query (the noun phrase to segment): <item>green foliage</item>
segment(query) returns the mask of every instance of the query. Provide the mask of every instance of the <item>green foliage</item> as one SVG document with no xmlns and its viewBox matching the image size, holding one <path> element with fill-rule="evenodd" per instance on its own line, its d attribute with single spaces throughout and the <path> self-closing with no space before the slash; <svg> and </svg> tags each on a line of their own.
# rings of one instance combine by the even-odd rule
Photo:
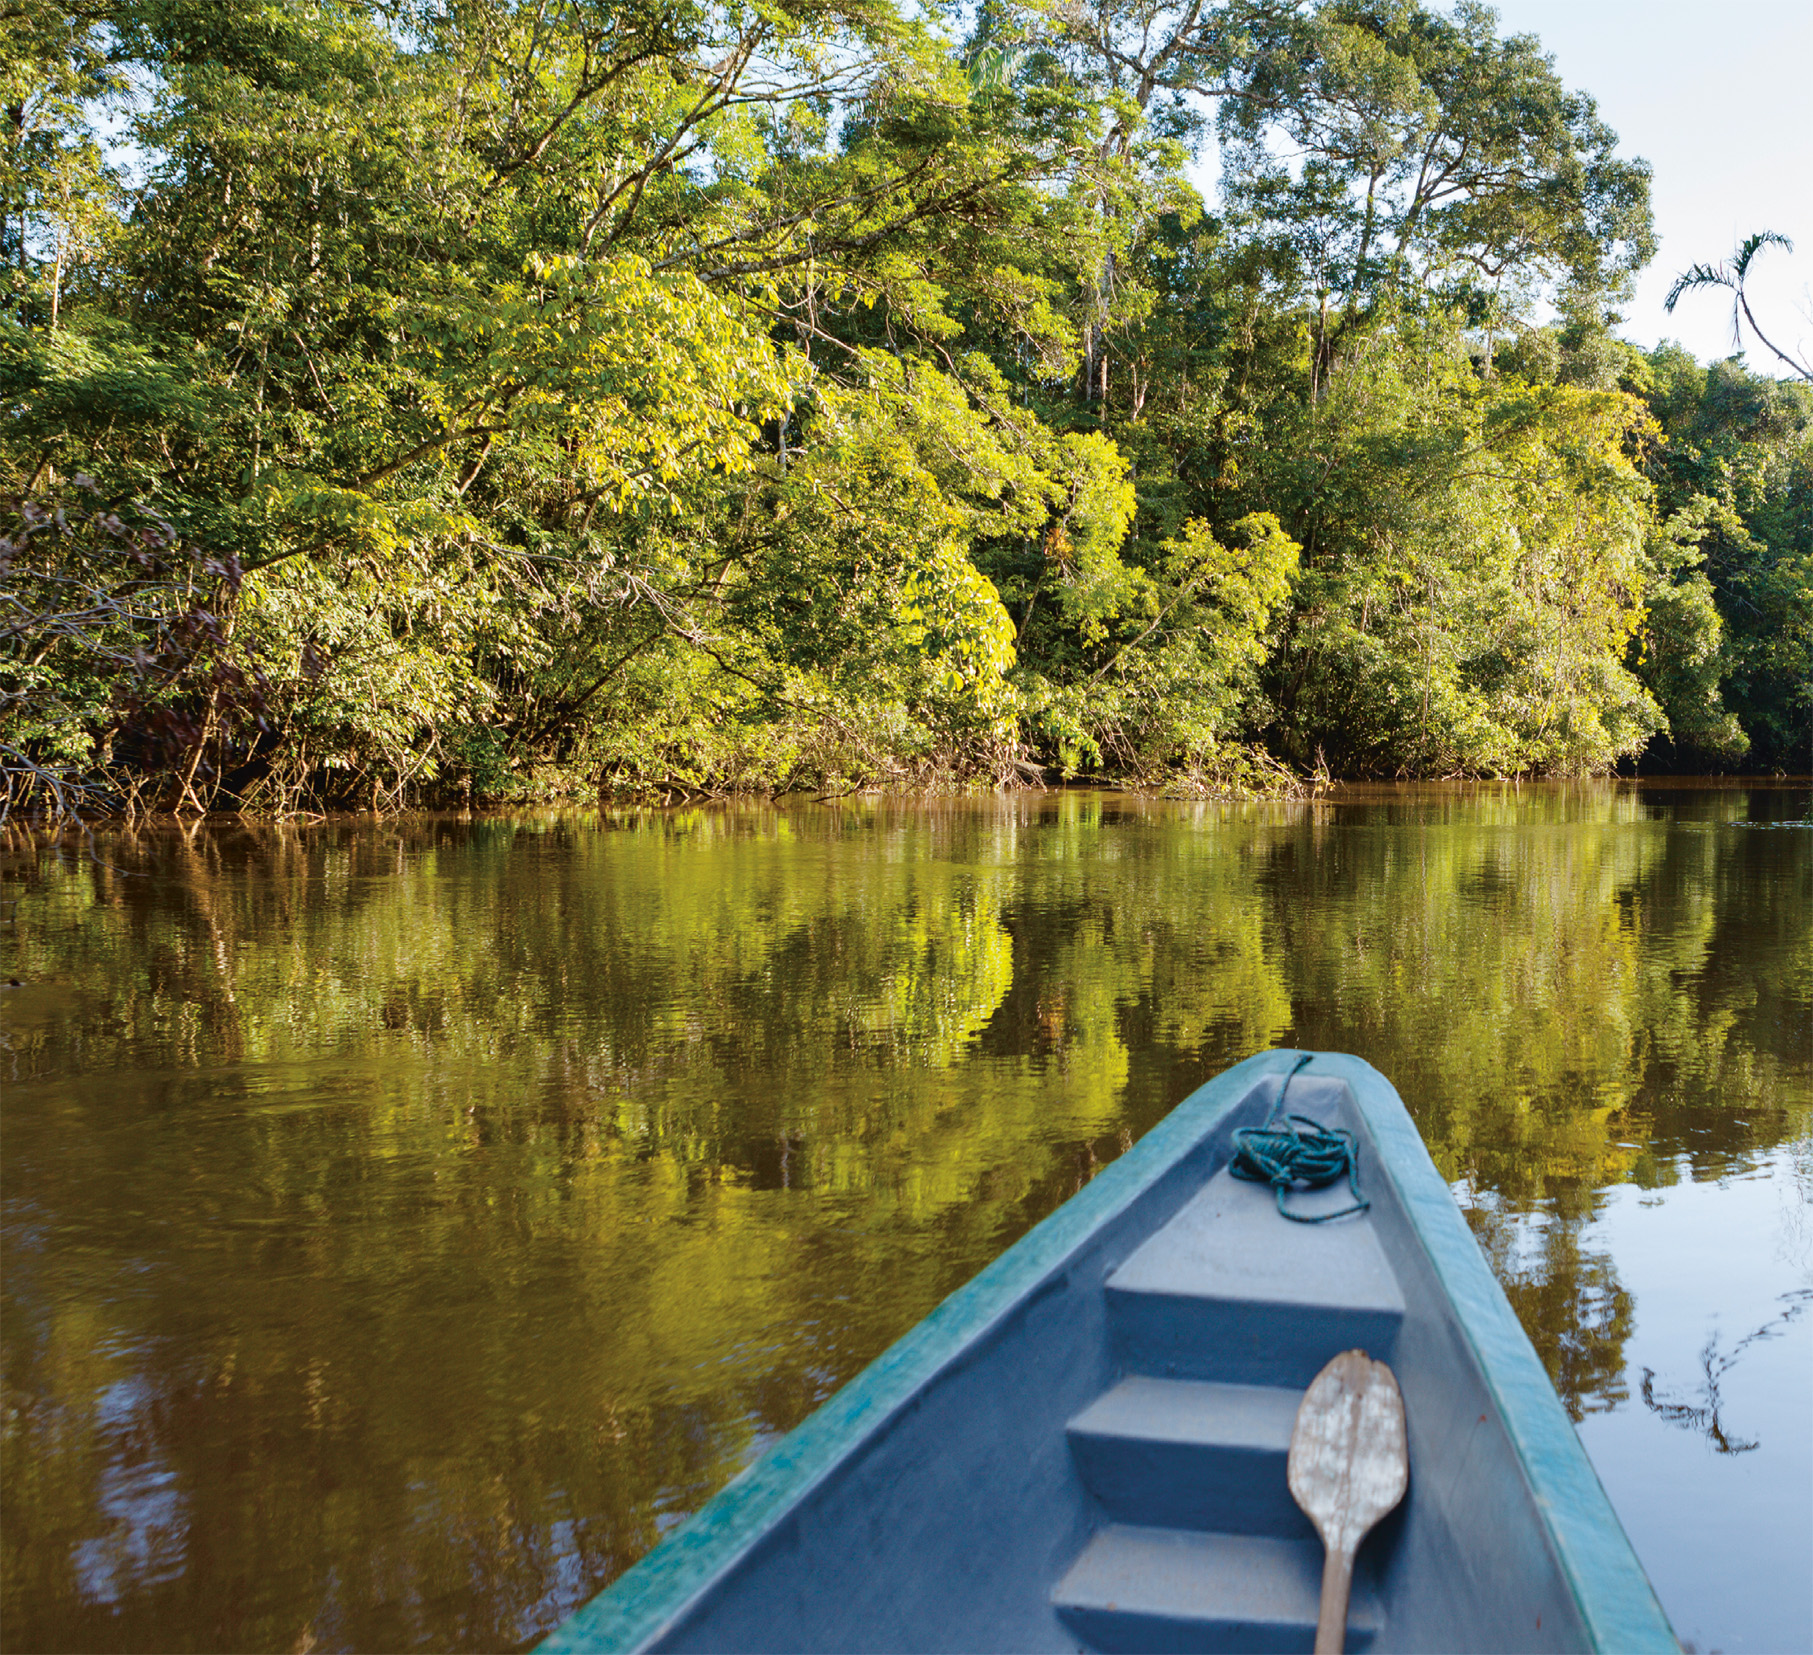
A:
<svg viewBox="0 0 1813 1655">
<path fill-rule="evenodd" d="M 1747 750 L 1749 762 L 1780 770 L 1804 770 L 1813 759 L 1813 388 L 1758 376 L 1736 359 L 1702 368 L 1676 347 L 1663 345 L 1648 358 L 1649 384 L 1644 393 L 1662 432 L 1645 461 L 1672 551 L 1658 562 L 1676 583 L 1665 604 L 1652 604 L 1662 628 L 1694 615 L 1689 633 L 1659 637 L 1650 674 L 1700 711 L 1678 720 L 1674 739 L 1685 763 Z"/>
<path fill-rule="evenodd" d="M 1285 13 L 1253 57 L 1247 96 L 1228 101 L 1222 116 L 1231 161 L 1230 204 L 1253 223 L 1285 287 L 1317 307 L 1317 360 L 1324 373 L 1345 331 L 1388 299 L 1461 307 L 1471 320 L 1492 320 L 1540 283 L 1557 283 L 1570 294 L 1616 293 L 1652 254 L 1646 165 L 1615 156 L 1616 136 L 1598 118 L 1591 99 L 1565 89 L 1534 36 L 1498 37 L 1496 15 L 1484 6 L 1463 2 L 1446 18 L 1411 0 L 1337 0 L 1302 13 Z"/>
<path fill-rule="evenodd" d="M 1526 36 L 1502 40 L 1484 9 L 1331 3 L 1305 10 L 985 7 L 967 41 L 887 0 L 710 11 L 672 0 L 394 11 L 355 0 L 247 10 L 196 0 L 118 0 L 86 22 L 28 7 L 6 21 L 4 73 L 19 99 L 0 165 L 11 298 L 0 326 L 0 485 L 22 510 L 81 509 L 74 477 L 196 549 L 194 603 L 223 623 L 207 667 L 257 682 L 257 697 L 172 679 L 159 694 L 201 699 L 148 744 L 138 702 L 68 638 L 39 660 L 24 641 L 43 591 L 22 592 L 0 664 L 64 721 L 54 733 L 13 700 L 2 715 L 18 771 L 164 807 L 373 805 L 575 786 L 686 792 L 1109 772 L 1154 783 L 1289 765 L 1412 774 L 1602 771 L 1661 731 L 1709 761 L 1789 752 L 1804 725 L 1807 567 L 1794 446 L 1715 398 L 1657 445 L 1629 398 L 1686 409 L 1678 379 L 1612 338 L 1603 308 L 1649 251 L 1646 174 Z M 1218 116 L 1226 197 L 1212 213 L 1184 174 Z M 137 577 L 102 563 L 95 596 L 127 604 Z M 1528 325 L 1546 299 L 1564 324 Z"/>
<path fill-rule="evenodd" d="M 1593 772 L 1637 751 L 1662 722 L 1653 701 L 1623 664 L 1650 580 L 1646 557 L 1647 489 L 1625 451 L 1642 409 L 1627 396 L 1479 377 L 1451 338 L 1405 334 L 1356 358 L 1321 402 L 1302 412 L 1287 456 L 1255 455 L 1263 492 L 1292 499 L 1307 555 L 1290 628 L 1271 670 L 1286 740 L 1301 759 L 1319 747 L 1338 770 L 1446 775 Z"/>
</svg>

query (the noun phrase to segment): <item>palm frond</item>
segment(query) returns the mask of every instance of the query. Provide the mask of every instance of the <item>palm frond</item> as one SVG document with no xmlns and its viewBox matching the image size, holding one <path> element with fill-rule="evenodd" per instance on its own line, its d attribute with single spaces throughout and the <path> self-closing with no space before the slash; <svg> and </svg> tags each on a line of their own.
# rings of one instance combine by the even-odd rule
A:
<svg viewBox="0 0 1813 1655">
<path fill-rule="evenodd" d="M 1793 252 L 1793 242 L 1786 236 L 1776 232 L 1765 230 L 1752 234 L 1743 241 L 1733 257 L 1730 267 L 1740 284 L 1745 277 L 1751 260 L 1762 247 L 1770 245 L 1779 246 L 1789 253 Z"/>
<path fill-rule="evenodd" d="M 1728 266 L 1698 263 L 1676 278 L 1664 301 L 1665 312 L 1672 313 L 1680 297 L 1687 291 L 1710 286 L 1736 287 L 1737 282 Z"/>
</svg>

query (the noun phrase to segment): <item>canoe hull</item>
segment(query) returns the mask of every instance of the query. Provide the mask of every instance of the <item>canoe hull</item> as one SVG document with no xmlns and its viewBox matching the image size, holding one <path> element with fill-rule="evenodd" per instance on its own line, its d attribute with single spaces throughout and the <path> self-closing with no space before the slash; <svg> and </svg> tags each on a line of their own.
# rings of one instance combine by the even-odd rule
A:
<svg viewBox="0 0 1813 1655">
<path fill-rule="evenodd" d="M 1352 1344 L 1392 1363 L 1405 1396 L 1411 1465 L 1411 1493 L 1362 1550 L 1350 1649 L 1679 1649 L 1543 1369 L 1393 1089 L 1360 1059 L 1320 1053 L 1290 1082 L 1290 1104 L 1356 1133 L 1370 1214 L 1316 1228 L 1285 1224 L 1265 1191 L 1220 1180 L 1238 1127 L 1260 1124 L 1302 1053 L 1272 1052 L 1249 1059 L 1197 1091 L 1139 1143 L 926 1319 L 541 1646 L 545 1650 L 1000 1650 L 1306 1648 L 1301 1602 L 1317 1553 L 1278 1496 L 1280 1387 L 1301 1387 L 1333 1351 Z M 1156 1450 L 1193 1385 L 1213 1392 L 1232 1423 L 1214 1444 Z M 1235 1486 L 1252 1490 L 1232 1537 L 1215 1502 Z M 1189 1467 L 1221 1467 L 1206 1491 Z"/>
</svg>

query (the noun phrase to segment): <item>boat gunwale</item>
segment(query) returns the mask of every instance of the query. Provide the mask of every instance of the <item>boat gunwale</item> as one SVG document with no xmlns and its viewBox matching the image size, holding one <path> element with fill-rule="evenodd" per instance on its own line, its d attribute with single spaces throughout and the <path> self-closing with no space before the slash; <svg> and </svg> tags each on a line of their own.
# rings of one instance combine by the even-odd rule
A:
<svg viewBox="0 0 1813 1655">
<path fill-rule="evenodd" d="M 1384 1179 L 1439 1284 L 1525 1478 L 1545 1539 L 1593 1648 L 1678 1651 L 1680 1647 L 1538 1357 L 1401 1101 L 1387 1079 L 1369 1064 L 1348 1054 L 1273 1049 L 1247 1058 L 1193 1091 L 1130 1149 L 938 1306 L 664 1539 L 534 1647 L 548 1655 L 649 1648 L 693 1611 L 714 1585 L 839 1467 L 912 1405 L 919 1393 L 1052 1282 L 1097 1235 L 1203 1148 L 1270 1079 L 1282 1079 L 1309 1057 L 1303 1078 L 1342 1083 L 1373 1142 L 1367 1180 Z"/>
<path fill-rule="evenodd" d="M 1402 1101 L 1383 1075 L 1362 1059 L 1339 1053 L 1316 1053 L 1313 1073 L 1345 1082 L 1377 1151 L 1366 1176 L 1390 1181 L 1402 1212 L 1454 1311 L 1452 1322 L 1465 1342 L 1522 1471 L 1553 1554 L 1594 1649 L 1678 1651 L 1681 1647 L 1595 1470 L 1531 1342 Z"/>
</svg>

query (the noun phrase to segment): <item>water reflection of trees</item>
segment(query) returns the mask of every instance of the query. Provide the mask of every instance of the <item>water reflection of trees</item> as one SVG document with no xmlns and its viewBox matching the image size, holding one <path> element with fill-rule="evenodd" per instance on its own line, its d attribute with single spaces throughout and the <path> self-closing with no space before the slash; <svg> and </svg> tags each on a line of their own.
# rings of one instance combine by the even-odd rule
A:
<svg viewBox="0 0 1813 1655">
<path fill-rule="evenodd" d="M 1511 1209 L 1500 1199 L 1470 1199 L 1464 1208 L 1469 1222 L 1573 1420 L 1615 1408 L 1628 1400 L 1623 1351 L 1634 1326 L 1634 1300 L 1619 1280 L 1610 1251 L 1583 1246 L 1583 1236 L 1595 1215 L 1594 1192 L 1576 1189 L 1556 1193 L 1545 1212 L 1535 1216 Z"/>
<path fill-rule="evenodd" d="M 1632 1307 L 1609 1258 L 1583 1243 L 1601 1189 L 1715 1173 L 1775 1143 L 1806 1115 L 1808 1060 L 1789 1035 L 1813 991 L 1813 859 L 1788 835 L 1720 833 L 1716 817 L 1671 828 L 1638 793 L 1588 787 L 1249 809 L 1068 795 L 996 805 L 683 812 L 613 819 L 216 826 L 109 836 L 92 856 L 14 839 L 5 895 L 23 988 L 8 999 L 6 1532 L 31 1535 L 0 1586 L 9 1623 L 89 1647 L 147 1646 L 176 1624 L 215 1644 L 507 1645 L 527 1640 L 607 1578 L 1208 1076 L 1253 1049 L 1283 1041 L 1360 1051 L 1398 1083 L 1444 1171 L 1476 1192 L 1472 1220 L 1575 1416 L 1618 1401 Z"/>
<path fill-rule="evenodd" d="M 1689 1402 L 1669 1393 L 1671 1388 L 1657 1383 L 1655 1370 L 1646 1366 L 1641 1370 L 1640 1395 L 1646 1407 L 1665 1421 L 1705 1436 L 1716 1452 L 1727 1455 L 1749 1452 L 1760 1446 L 1758 1441 L 1736 1436 L 1723 1419 L 1722 1383 L 1749 1347 L 1777 1337 L 1813 1303 L 1813 1289 L 1799 1289 L 1782 1296 L 1783 1306 L 1777 1315 L 1738 1341 L 1728 1352 L 1720 1350 L 1720 1335 L 1716 1329 L 1700 1352 L 1701 1376 Z"/>
</svg>

